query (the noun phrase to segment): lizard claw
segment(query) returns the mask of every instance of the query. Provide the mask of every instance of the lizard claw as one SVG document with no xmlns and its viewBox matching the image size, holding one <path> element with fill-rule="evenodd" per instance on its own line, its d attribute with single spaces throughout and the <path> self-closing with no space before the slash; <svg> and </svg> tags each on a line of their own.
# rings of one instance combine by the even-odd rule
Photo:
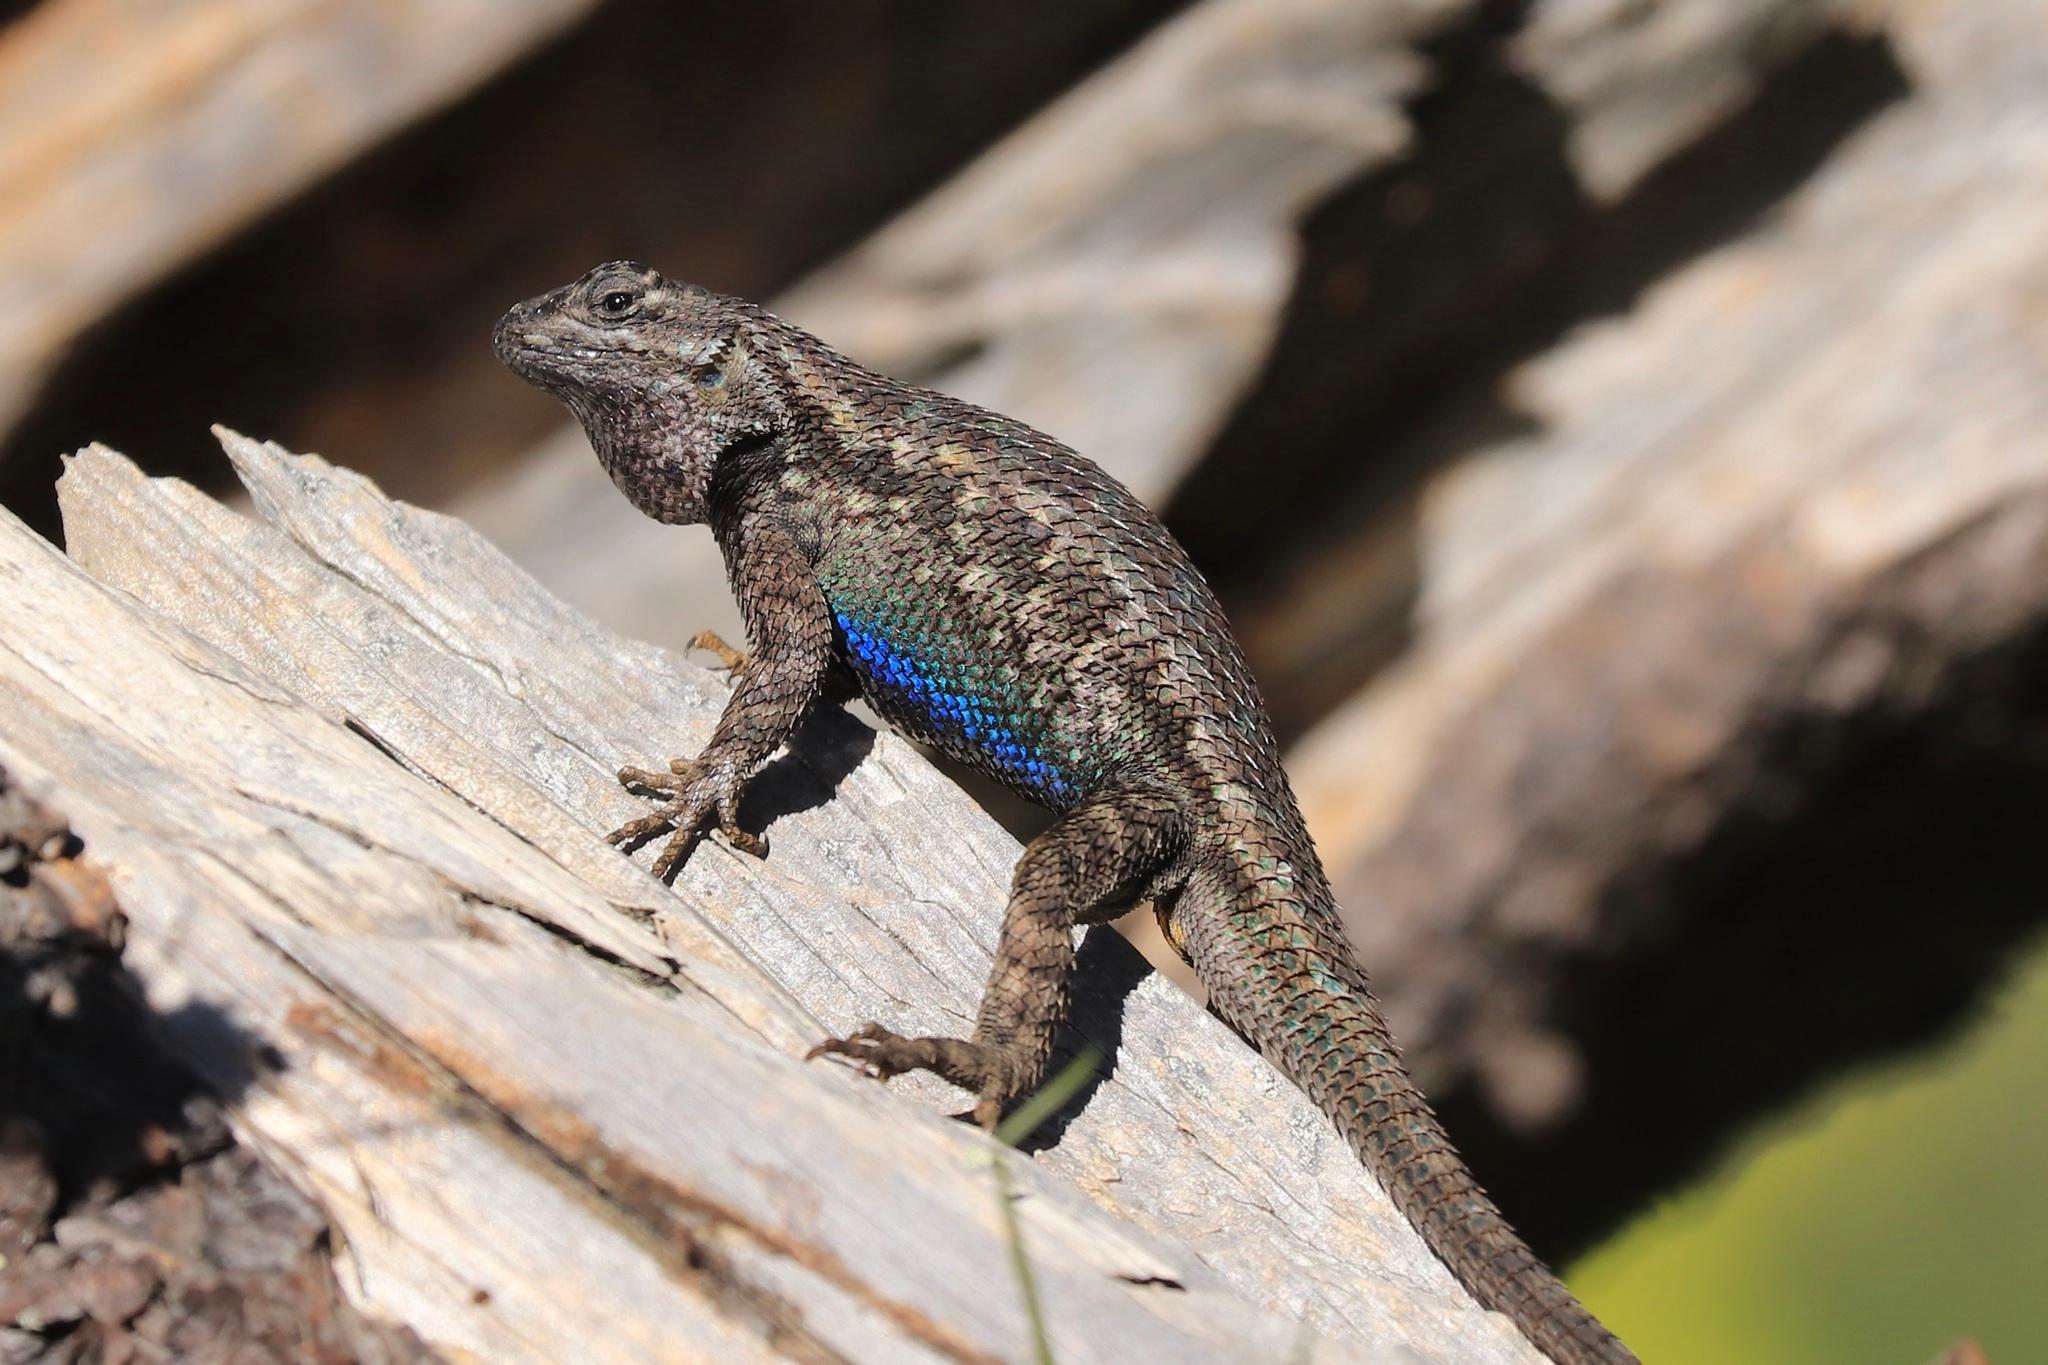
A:
<svg viewBox="0 0 2048 1365">
<path fill-rule="evenodd" d="M 803 1060 L 808 1062 L 825 1055 L 839 1055 L 852 1059 L 864 1076 L 883 1082 L 927 1064 L 918 1057 L 920 1040 L 907 1039 L 871 1021 L 845 1037 L 823 1040 L 807 1051 Z"/>
<path fill-rule="evenodd" d="M 843 1037 L 824 1040 L 805 1052 L 805 1062 L 827 1055 L 849 1057 L 865 1077 L 884 1082 L 911 1071 L 926 1070 L 953 1084 L 978 1093 L 978 1101 L 971 1110 L 954 1117 L 969 1119 L 993 1133 L 1009 1103 L 996 1075 L 986 1070 L 995 1059 L 987 1046 L 956 1039 L 930 1037 L 907 1038 L 872 1021 Z"/>
<path fill-rule="evenodd" d="M 699 766 L 695 760 L 678 758 L 670 761 L 668 773 L 658 772 L 625 765 L 617 771 L 617 777 L 621 784 L 631 789 L 680 797 L 696 774 Z"/>
<path fill-rule="evenodd" d="M 617 774 L 621 783 L 631 789 L 672 797 L 656 810 L 626 823 L 605 836 L 608 842 L 618 846 L 634 845 L 666 830 L 673 833 L 652 867 L 656 876 L 666 880 L 680 867 L 703 836 L 707 824 L 712 824 L 734 849 L 759 857 L 767 855 L 766 840 L 740 827 L 737 817 L 740 780 L 736 772 L 722 765 L 678 758 L 671 761 L 668 773 L 623 766 Z"/>
<path fill-rule="evenodd" d="M 608 833 L 605 837 L 607 842 L 616 846 L 635 844 L 651 836 L 677 828 L 680 811 L 674 802 L 655 812 L 632 820 Z"/>
<path fill-rule="evenodd" d="M 728 844 L 736 850 L 757 858 L 766 858 L 768 850 L 767 843 L 763 837 L 740 828 L 735 822 L 721 822 L 717 829 Z"/>
</svg>

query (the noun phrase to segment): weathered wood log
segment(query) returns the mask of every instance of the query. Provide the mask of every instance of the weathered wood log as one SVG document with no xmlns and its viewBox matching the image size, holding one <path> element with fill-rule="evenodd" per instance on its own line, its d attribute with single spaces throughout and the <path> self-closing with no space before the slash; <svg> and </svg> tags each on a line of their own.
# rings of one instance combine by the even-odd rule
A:
<svg viewBox="0 0 2048 1365">
<path fill-rule="evenodd" d="M 795 1061 L 808 1042 L 874 1017 L 915 1030 L 968 1026 L 1016 845 L 904 745 L 835 714 L 810 727 L 756 785 L 742 819 L 765 827 L 774 849 L 764 863 L 707 844 L 670 890 L 598 836 L 635 808 L 610 769 L 702 742 L 725 691 L 718 678 L 660 650 L 615 638 L 567 609 L 458 522 L 389 502 L 355 475 L 223 433 L 262 519 L 247 519 L 99 448 L 75 457 L 60 487 L 72 560 L 0 517 L 0 762 L 60 798 L 133 917 L 129 954 L 161 1007 L 204 1000 L 236 1023 L 176 1041 L 229 1090 L 248 1084 L 250 1048 L 274 1048 L 283 1065 L 237 1101 L 237 1126 L 316 1190 L 342 1226 L 362 1297 L 432 1341 L 494 1359 L 720 1359 L 1012 1360 L 1030 1352 L 986 1138 L 936 1112 L 944 1087 L 888 1092 L 837 1067 Z M 1532 1353 L 1504 1321 L 1472 1306 L 1299 1093 L 1191 1002 L 1099 936 L 1085 950 L 1098 999 L 1067 1046 L 1101 1048 L 1110 1070 L 1032 1158 L 1008 1158 L 1022 1238 L 1058 1359 L 1529 1361 Z"/>
<path fill-rule="evenodd" d="M 1663 145 L 1669 158 L 1618 195 L 1610 168 L 1582 149 L 1611 111 L 1578 85 L 1591 80 L 1629 110 L 1641 47 L 1660 52 L 1674 6 L 1542 7 L 1512 40 L 1461 37 L 1442 52 L 1443 80 L 1415 110 L 1424 134 L 1410 156 L 1348 188 L 1311 223 L 1287 323 L 1257 383 L 1167 508 L 1169 521 L 1211 573 L 1240 627 L 1282 736 L 1295 738 L 1404 647 L 1421 578 L 1435 568 L 1415 552 L 1416 505 L 1433 474 L 1534 424 L 1514 399 L 1513 375 L 1586 325 L 1625 311 L 1668 276 L 1762 221 L 1875 114 L 1911 94 L 1910 78 L 1881 34 L 1826 29 L 1758 84 L 1755 98 L 1695 140 Z M 1696 14 L 1679 27 L 1699 42 L 1675 83 L 1689 90 L 1728 53 L 1719 25 L 1744 13 L 1741 4 Z M 1572 45 L 1572 32 L 1592 12 L 1615 26 L 1604 42 Z M 1534 51 L 1567 57 L 1563 79 L 1513 55 Z M 1770 53 L 1778 36 L 1767 26 L 1745 37 Z"/>
<path fill-rule="evenodd" d="M 457 96 L 591 7 L 595 0 L 407 0 L 370 6 L 309 3 L 305 0 L 187 0 L 141 5 L 104 0 L 42 0 L 0 24 L 0 432 L 7 429 L 64 346 L 132 293 L 164 276 L 408 120 Z"/>
</svg>

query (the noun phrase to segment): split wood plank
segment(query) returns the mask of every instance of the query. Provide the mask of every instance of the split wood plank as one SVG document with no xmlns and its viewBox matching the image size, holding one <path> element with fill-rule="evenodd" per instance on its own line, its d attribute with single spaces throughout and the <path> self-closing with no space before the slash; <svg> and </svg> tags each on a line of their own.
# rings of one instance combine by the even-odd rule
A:
<svg viewBox="0 0 2048 1365">
<path fill-rule="evenodd" d="M 133 962 L 156 990 L 215 1003 L 286 1060 L 241 1105 L 251 1136 L 307 1176 L 345 1229 L 366 1299 L 442 1343 L 495 1359 L 547 1359 L 579 1320 L 587 1359 L 714 1358 L 728 1341 L 797 1359 L 1016 1359 L 1027 1342 L 982 1136 L 940 1116 L 958 1100 L 935 1083 L 888 1092 L 838 1067 L 796 1062 L 806 1043 L 874 1017 L 911 1030 L 969 1027 L 1016 845 L 906 746 L 835 714 L 808 728 L 748 803 L 774 845 L 765 863 L 707 844 L 670 891 L 602 843 L 599 834 L 636 808 L 609 771 L 702 742 L 724 693 L 714 676 L 664 652 L 614 638 L 562 606 L 459 522 L 389 502 L 356 475 L 223 433 L 262 519 L 244 518 L 99 448 L 75 457 L 60 488 L 75 566 L 9 520 L 0 534 L 0 610 L 18 625 L 0 648 L 0 761 L 53 787 L 135 917 Z M 1527 1345 L 1458 1290 L 1303 1097 L 1177 990 L 1149 979 L 1088 1030 L 1115 1067 L 1044 1153 L 1013 1159 L 1024 1235 L 1060 1358 L 1529 1360 Z M 190 1042 L 223 1085 L 250 1066 L 214 1029 Z"/>
</svg>

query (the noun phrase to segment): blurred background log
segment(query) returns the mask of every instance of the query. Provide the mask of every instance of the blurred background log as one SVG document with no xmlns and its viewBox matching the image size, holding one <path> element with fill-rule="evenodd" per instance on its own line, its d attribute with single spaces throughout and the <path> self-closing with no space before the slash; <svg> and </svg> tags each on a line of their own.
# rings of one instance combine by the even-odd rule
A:
<svg viewBox="0 0 2048 1365">
<path fill-rule="evenodd" d="M 2034 41 L 2041 7 L 1927 7 L 1889 32 L 1913 95 L 1875 117 L 1753 231 L 1662 279 L 1625 317 L 1580 331 L 1506 376 L 1497 398 L 1520 430 L 1489 436 L 1469 408 L 1448 407 L 1411 439 L 1413 483 L 1399 504 L 1364 491 L 1309 530 L 1248 612 L 1267 661 L 1328 651 L 1382 581 L 1392 542 L 1409 546 L 1417 587 L 1400 660 L 1303 737 L 1294 753 L 1304 804 L 1396 1023 L 1463 1141 L 1564 1245 L 1584 1245 L 1607 1221 L 1580 1196 L 1588 1182 L 1640 1199 L 1713 1153 L 1732 1115 L 1781 1100 L 1831 1060 L 1906 1044 L 1957 1015 L 2040 920 L 2041 845 L 2026 815 L 2048 792 L 2039 735 L 2048 593 L 2048 278 L 2048 51 Z M 1928 940 L 1933 904 L 1975 906 Z M 1431 465 L 1416 449 L 1459 450 L 1449 465 Z"/>
<path fill-rule="evenodd" d="M 0 429 L 13 426 L 58 357 L 90 325 L 387 134 L 453 100 L 591 7 L 594 0 L 406 0 L 369 6 L 340 6 L 305 0 L 46 0 L 0 10 L 0 368 Z"/>
<path fill-rule="evenodd" d="M 92 438 L 147 449 L 169 468 L 219 480 L 218 456 L 205 432 L 216 420 L 289 435 L 301 446 L 343 450 L 411 498 L 444 501 L 503 472 L 516 453 L 559 425 L 560 411 L 508 388 L 487 343 L 490 324 L 509 302 L 612 257 L 634 254 L 758 298 L 841 249 L 1174 7 L 1174 0 L 1111 0 L 1049 8 L 1032 0 L 913 0 L 821 6 L 806 0 L 764 0 L 706 21 L 658 0 L 597 5 L 587 20 L 538 50 L 470 98 L 394 140 L 358 135 L 355 161 L 268 217 L 251 217 L 271 204 L 238 198 L 240 234 L 153 291 L 98 297 L 95 325 L 58 362 L 41 395 L 0 442 L 0 499 L 53 533 L 56 459 Z M 142 141 L 104 174 L 63 191 L 144 203 L 179 181 L 184 158 L 253 156 L 248 175 L 271 175 L 269 145 L 157 142 L 131 126 L 121 135 Z M 88 269 L 101 217 L 79 211 L 39 238 L 51 254 L 38 257 L 0 237 L 0 299 L 29 299 Z M 461 27 L 475 0 L 409 0 L 402 6 L 314 5 L 324 23 L 374 31 L 384 13 L 434 14 L 433 27 Z M 89 38 L 140 70 L 166 58 L 144 29 L 107 24 L 102 0 Z M 259 127 L 290 120 L 316 88 L 299 79 L 263 84 L 244 111 Z M 0 36 L 25 41 L 79 0 L 40 0 Z M 406 54 L 355 51 L 354 78 L 398 82 Z M 154 259 L 147 279 L 192 261 L 183 247 Z M 63 347 L 78 326 L 37 328 L 48 347 Z M 35 349 L 21 383 L 59 359 Z M 185 0 L 169 8 L 212 15 L 216 0 Z M 250 0 L 252 15 L 308 8 Z M 485 54 L 486 46 L 457 38 L 454 52 Z"/>
</svg>

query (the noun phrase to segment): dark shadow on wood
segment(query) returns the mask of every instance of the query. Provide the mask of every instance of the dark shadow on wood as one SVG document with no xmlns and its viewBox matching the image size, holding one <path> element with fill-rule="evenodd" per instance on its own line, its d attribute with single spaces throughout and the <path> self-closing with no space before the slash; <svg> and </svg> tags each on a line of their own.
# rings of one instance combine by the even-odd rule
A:
<svg viewBox="0 0 2048 1365">
<path fill-rule="evenodd" d="M 1762 775 L 1696 850 L 1677 863 L 1644 867 L 1606 891 L 1614 921 L 1643 923 L 1646 902 L 1664 932 L 1607 961 L 1578 960 L 1578 970 L 1545 993 L 1571 1007 L 1556 1023 L 1583 1048 L 1591 1082 L 1584 1104 L 1540 1137 L 1508 1128 L 1472 1085 L 1436 1095 L 1447 1125 L 1477 1172 L 1541 1253 L 1558 1261 L 1590 1246 L 1656 1193 L 1697 1175 L 1754 1119 L 1806 1094 L 1817 1078 L 1945 1041 L 1977 1020 L 1989 992 L 2042 929 L 2048 853 L 2039 822 L 2048 789 L 2048 629 L 1961 667 L 1935 704 L 1919 712 L 1793 717 L 1769 737 Z"/>
<path fill-rule="evenodd" d="M 1587 321 L 1624 310 L 1670 270 L 1743 233 L 1807 179 L 1845 138 L 1909 90 L 1905 72 L 1881 35 L 1831 33 L 1779 69 L 1747 107 L 1650 174 L 1619 203 L 1605 208 L 1588 201 L 1567 158 L 1568 116 L 1548 95 L 1507 65 L 1504 45 L 1523 22 L 1524 3 L 1491 3 L 1429 48 L 1439 81 L 1414 103 L 1415 153 L 1333 194 L 1304 224 L 1304 260 L 1264 373 L 1169 506 L 1167 519 L 1210 576 L 1245 638 L 1284 740 L 1301 733 L 1406 647 L 1415 586 L 1415 497 L 1427 475 L 1467 451 L 1531 429 L 1502 396 L 1507 373 Z M 1335 606 L 1288 620 L 1293 599 L 1309 585 Z M 1355 591 L 1331 591 L 1332 575 L 1356 573 Z"/>
<path fill-rule="evenodd" d="M 1050 8 L 1023 0 L 900 0 L 848 7 L 779 0 L 721 10 L 715 24 L 661 0 L 618 0 L 464 101 L 402 133 L 91 329 L 0 446 L 0 501 L 53 540 L 58 526 L 51 489 L 60 455 L 99 439 L 212 491 L 231 487 L 207 432 L 214 421 L 273 436 L 296 449 L 330 451 L 408 501 L 440 504 L 561 424 L 558 405 L 504 375 L 489 351 L 490 326 L 506 306 L 610 258 L 638 256 L 686 279 L 759 298 L 839 252 L 1187 1 L 1117 0 Z"/>
<path fill-rule="evenodd" d="M 1020 1150 L 1030 1153 L 1055 1147 L 1069 1125 L 1083 1110 L 1104 1081 L 1114 1075 L 1122 1047 L 1124 1008 L 1129 997 L 1153 970 L 1142 954 L 1108 923 L 1089 926 L 1078 951 L 1071 1014 L 1055 1040 L 1055 1055 L 1048 1074 L 1057 1075 L 1077 1058 L 1095 1053 L 1094 1074 L 1034 1132 L 1019 1144 Z"/>
<path fill-rule="evenodd" d="M 767 764 L 745 785 L 739 811 L 741 826 L 751 832 L 766 834 L 775 820 L 825 805 L 873 748 L 877 732 L 836 705 L 813 706 L 782 753 Z"/>
<path fill-rule="evenodd" d="M 175 1175 L 174 1168 L 232 1144 L 222 1108 L 283 1063 L 274 1049 L 252 1038 L 219 1008 L 198 1001 L 165 1014 L 155 1010 L 120 959 L 125 926 L 100 871 L 79 859 L 80 844 L 46 808 L 24 796 L 0 769 L 0 938 L 0 1128 L 11 1151 L 39 1150 L 56 1180 L 56 1210 L 96 1192 L 125 1189 Z M 179 1054 L 206 1056 L 209 1073 L 203 1080 Z M 0 1208 L 8 1204 L 10 1191 L 0 1188 Z"/>
</svg>

